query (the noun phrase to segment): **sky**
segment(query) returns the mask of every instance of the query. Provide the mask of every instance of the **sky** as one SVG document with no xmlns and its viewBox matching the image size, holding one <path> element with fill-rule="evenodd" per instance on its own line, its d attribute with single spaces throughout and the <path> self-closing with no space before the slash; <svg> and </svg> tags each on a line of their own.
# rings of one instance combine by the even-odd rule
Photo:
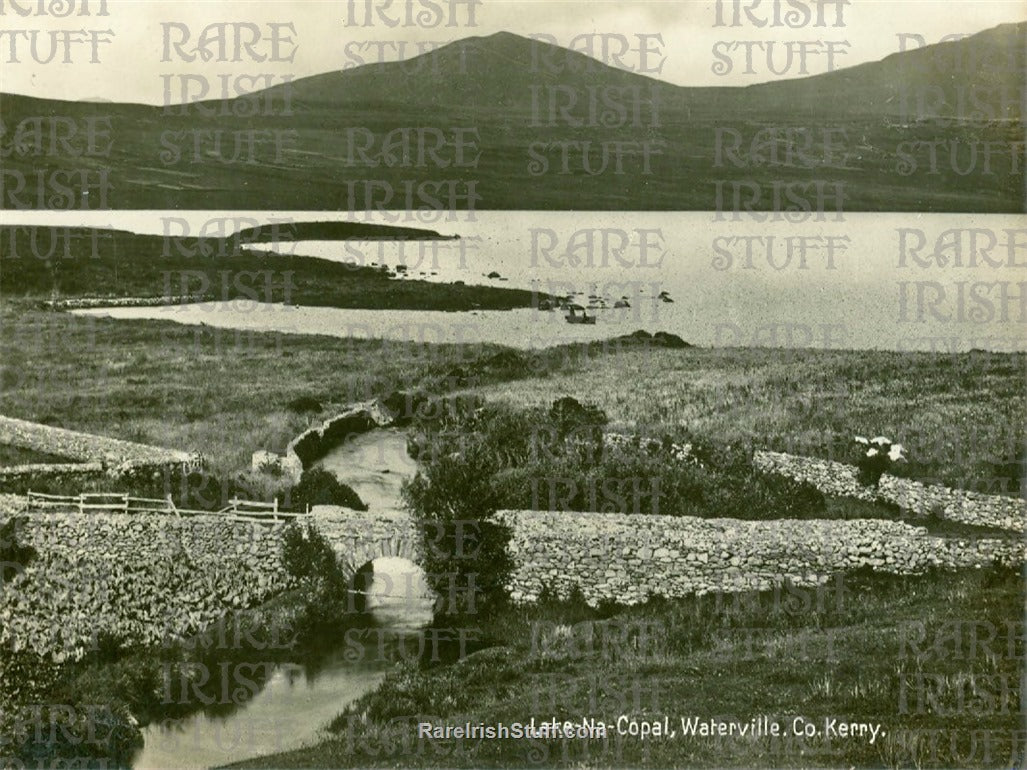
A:
<svg viewBox="0 0 1027 770">
<path fill-rule="evenodd" d="M 616 63 L 678 85 L 733 86 L 808 75 L 879 59 L 901 49 L 901 41 L 934 43 L 949 35 L 970 33 L 1027 18 L 1024 0 L 850 0 L 719 0 L 723 24 L 717 25 L 718 3 L 701 0 L 624 1 L 480 0 L 454 0 L 241 0 L 190 2 L 158 0 L 5 0 L 0 0 L 0 91 L 63 99 L 96 99 L 157 104 L 180 101 L 182 76 L 203 77 L 215 98 L 223 82 L 244 92 L 255 89 L 253 77 L 268 76 L 272 83 L 342 69 L 364 61 L 393 60 L 424 46 L 503 31 L 539 36 L 563 46 L 591 41 L 601 59 L 603 35 L 611 52 L 628 49 Z M 185 61 L 172 42 L 189 54 L 207 24 L 230 23 L 229 43 L 237 30 L 245 43 L 255 30 L 261 37 L 235 60 L 231 44 L 222 58 L 212 46 L 213 61 Z M 815 26 L 818 2 L 823 5 L 825 26 Z M 746 41 L 755 53 L 751 67 L 746 66 Z M 740 26 L 730 26 L 735 5 L 739 6 Z M 773 59 L 767 63 L 766 42 L 774 41 Z M 796 29 L 783 23 L 790 11 L 797 22 Z M 800 9 L 809 9 L 810 23 L 803 25 Z M 801 43 L 806 53 L 804 68 L 798 57 Z M 276 58 L 272 39 L 276 29 L 279 38 Z M 795 55 L 787 67 L 788 44 Z M 36 41 L 36 61 L 28 44 Z M 51 62 L 53 41 L 59 45 Z"/>
</svg>

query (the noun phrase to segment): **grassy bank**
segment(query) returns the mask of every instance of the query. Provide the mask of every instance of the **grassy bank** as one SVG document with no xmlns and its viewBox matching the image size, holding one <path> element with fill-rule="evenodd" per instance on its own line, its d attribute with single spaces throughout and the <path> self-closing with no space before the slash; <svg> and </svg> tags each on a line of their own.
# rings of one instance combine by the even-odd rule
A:
<svg viewBox="0 0 1027 770">
<path fill-rule="evenodd" d="M 240 764 L 244 767 L 422 767 L 625 766 L 752 767 L 756 766 L 963 767 L 1019 766 L 1024 748 L 1015 731 L 1021 727 L 1025 705 L 1021 690 L 1023 639 L 1006 622 L 1021 615 L 1024 601 L 1022 577 L 1017 571 L 998 569 L 908 577 L 855 574 L 825 588 L 731 597 L 714 595 L 624 609 L 590 610 L 575 602 L 553 602 L 511 610 L 480 626 L 480 634 L 497 645 L 449 666 L 397 670 L 377 691 L 358 700 L 335 720 L 330 737 L 313 747 Z M 644 740 L 614 733 L 605 740 L 417 740 L 418 721 L 452 725 L 594 718 L 614 725 L 620 715 L 649 720 L 670 719 L 677 736 Z M 781 723 L 789 734 L 796 716 L 819 726 L 816 737 L 711 738 L 682 735 L 679 717 L 736 719 L 743 722 L 763 714 Z M 824 719 L 879 724 L 883 732 L 871 745 L 866 737 L 841 739 L 824 731 Z M 971 627 L 979 640 L 991 633 L 991 645 L 967 646 Z"/>
<path fill-rule="evenodd" d="M 911 462 L 897 468 L 901 475 L 1002 494 L 1017 495 L 1024 454 L 1022 425 L 1027 424 L 1027 397 L 1023 385 L 1027 367 L 1026 355 L 977 352 L 955 355 L 887 352 L 762 349 L 694 349 L 658 351 L 615 350 L 611 355 L 577 359 L 577 365 L 550 377 L 520 379 L 515 383 L 478 389 L 487 399 L 522 405 L 546 404 L 563 395 L 594 403 L 609 415 L 613 427 L 655 435 L 690 434 L 727 442 L 851 462 L 855 459 L 853 437 L 883 434 L 907 447 Z"/>
</svg>

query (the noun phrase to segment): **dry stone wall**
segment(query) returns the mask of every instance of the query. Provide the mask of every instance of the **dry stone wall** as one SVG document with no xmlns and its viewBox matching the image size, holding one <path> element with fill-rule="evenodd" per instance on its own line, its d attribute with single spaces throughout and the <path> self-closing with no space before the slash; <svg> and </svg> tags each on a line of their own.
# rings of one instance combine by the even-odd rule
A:
<svg viewBox="0 0 1027 770">
<path fill-rule="evenodd" d="M 0 596 L 0 648 L 33 650 L 52 656 L 55 661 L 78 657 L 93 645 L 99 632 L 108 632 L 128 644 L 158 644 L 170 634 L 190 634 L 209 626 L 228 612 L 257 606 L 290 586 L 281 558 L 281 528 L 211 516 L 182 518 L 125 514 L 69 514 L 32 512 L 17 518 L 17 542 L 34 547 L 38 555 L 23 568 L 9 568 Z M 10 513 L 0 515 L 0 524 L 20 508 L 5 497 L 3 502 Z"/>
<path fill-rule="evenodd" d="M 116 480 L 131 476 L 159 474 L 169 467 L 188 471 L 200 468 L 203 460 L 199 454 L 170 449 L 60 428 L 4 416 L 0 416 L 0 444 L 20 447 L 78 461 L 69 463 L 29 464 L 0 468 L 0 490 L 21 491 L 55 482 L 70 482 L 81 483 L 95 479 L 107 478 Z"/>
<path fill-rule="evenodd" d="M 194 453 L 148 445 L 50 426 L 0 415 L 0 443 L 39 451 L 88 463 L 101 463 L 105 466 L 133 466 L 145 464 L 199 463 L 200 457 Z"/>
<path fill-rule="evenodd" d="M 854 466 L 818 458 L 804 457 L 775 452 L 755 451 L 753 459 L 754 465 L 763 472 L 774 473 L 812 484 L 826 495 L 852 497 L 872 503 L 877 500 L 877 494 L 875 490 L 860 483 L 857 477 L 858 469 Z"/>
<path fill-rule="evenodd" d="M 881 497 L 919 515 L 939 512 L 943 518 L 968 524 L 997 527 L 1023 533 L 1027 528 L 1027 500 L 963 490 L 953 489 L 938 485 L 926 485 L 919 482 L 885 474 L 880 480 L 878 491 Z"/>
<path fill-rule="evenodd" d="M 533 602 L 545 588 L 565 596 L 576 587 L 593 606 L 605 600 L 630 604 L 643 602 L 650 596 L 676 597 L 698 594 L 768 589 L 786 580 L 795 585 L 819 585 L 835 574 L 862 567 L 900 574 L 915 574 L 932 567 L 954 568 L 1023 563 L 1027 550 L 1025 544 L 1014 539 L 951 540 L 929 536 L 925 528 L 887 520 L 783 520 L 751 521 L 686 517 L 560 512 L 506 511 L 496 515 L 512 529 L 511 554 L 516 565 L 509 588 L 515 602 Z"/>
<path fill-rule="evenodd" d="M 754 464 L 762 471 L 783 475 L 793 479 L 810 483 L 827 495 L 853 497 L 870 502 L 881 501 L 893 503 L 915 515 L 937 514 L 943 518 L 967 524 L 995 527 L 1023 533 L 1027 530 L 1027 501 L 1021 498 L 1014 498 L 953 489 L 939 485 L 931 485 L 886 474 L 882 475 L 877 488 L 866 486 L 857 481 L 857 467 L 832 461 L 773 452 L 757 451 L 754 455 Z"/>
<path fill-rule="evenodd" d="M 181 636 L 201 631 L 230 612 L 256 607 L 293 586 L 281 560 L 284 524 L 258 524 L 216 515 L 178 518 L 170 515 L 102 513 L 50 513 L 33 511 L 24 497 L 0 494 L 0 525 L 15 518 L 17 543 L 33 547 L 38 555 L 25 566 L 7 565 L 0 588 L 0 649 L 33 650 L 51 657 L 56 662 L 77 658 L 96 644 L 97 633 L 105 632 L 130 645 L 159 644 L 170 635 Z M 303 520 L 322 532 L 351 573 L 379 556 L 397 556 L 420 562 L 420 537 L 412 518 L 403 511 L 361 512 L 335 506 L 315 506 Z"/>
<path fill-rule="evenodd" d="M 28 509 L 24 498 L 0 494 L 0 524 L 17 515 L 19 542 L 37 549 L 37 559 L 6 574 L 0 595 L 0 647 L 42 651 L 58 660 L 81 655 L 102 629 L 131 644 L 158 644 L 168 633 L 189 634 L 212 624 L 228 612 L 257 606 L 291 586 L 281 559 L 282 525 L 269 526 L 215 515 L 178 518 L 169 515 L 39 513 Z M 925 528 L 891 520 L 745 520 L 641 515 L 506 510 L 496 515 L 512 529 L 510 548 L 515 566 L 509 585 L 514 602 L 532 602 L 547 588 L 565 595 L 577 587 L 591 605 L 609 600 L 632 605 L 653 596 L 672 598 L 693 594 L 765 590 L 787 581 L 796 585 L 820 585 L 839 573 L 862 567 L 900 574 L 919 573 L 933 567 L 946 569 L 1025 563 L 1027 544 L 1015 537 L 959 540 L 929 536 Z M 316 506 L 305 520 L 322 532 L 351 571 L 380 556 L 399 556 L 421 563 L 421 532 L 405 510 L 359 512 L 335 506 Z M 984 495 L 930 489 L 946 501 L 947 516 L 968 510 L 975 524 L 985 510 L 988 522 L 1022 523 L 1022 511 Z M 379 424 L 379 416 L 359 408 L 324 423 L 317 433 L 320 441 L 368 422 Z M 922 497 L 914 481 L 884 479 L 883 494 L 936 506 L 937 499 Z M 773 468 L 808 474 L 835 470 L 829 462 L 794 463 L 775 457 Z M 831 479 L 836 490 L 849 484 L 845 475 Z"/>
</svg>

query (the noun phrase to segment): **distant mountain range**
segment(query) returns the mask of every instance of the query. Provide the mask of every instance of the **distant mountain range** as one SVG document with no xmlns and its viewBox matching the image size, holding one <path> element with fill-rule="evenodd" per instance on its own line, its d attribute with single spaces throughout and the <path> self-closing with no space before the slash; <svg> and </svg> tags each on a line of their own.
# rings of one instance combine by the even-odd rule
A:
<svg viewBox="0 0 1027 770">
<path fill-rule="evenodd" d="M 85 208 L 362 210 L 369 208 L 603 210 L 772 210 L 821 203 L 832 217 L 839 205 L 846 211 L 1024 212 L 1025 22 L 999 26 L 964 39 L 894 54 L 880 61 L 809 77 L 734 88 L 684 88 L 605 65 L 584 55 L 509 33 L 462 40 L 406 62 L 375 64 L 314 76 L 229 100 L 167 107 L 49 100 L 1 94 L 2 208 Z M 41 116 L 71 119 L 83 134 L 88 120 L 108 135 L 89 152 L 81 136 L 53 153 L 46 125 L 36 147 L 31 130 L 16 138 L 17 124 Z"/>
</svg>

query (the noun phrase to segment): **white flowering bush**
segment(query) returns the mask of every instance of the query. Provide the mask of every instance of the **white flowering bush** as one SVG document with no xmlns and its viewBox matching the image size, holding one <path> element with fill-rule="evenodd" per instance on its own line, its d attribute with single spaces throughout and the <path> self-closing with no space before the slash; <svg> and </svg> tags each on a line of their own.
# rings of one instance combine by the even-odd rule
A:
<svg viewBox="0 0 1027 770">
<path fill-rule="evenodd" d="M 876 486 L 884 473 L 892 470 L 896 464 L 907 462 L 906 451 L 902 444 L 894 442 L 889 438 L 880 435 L 872 438 L 857 436 L 853 437 L 858 449 L 858 455 L 856 463 L 859 470 L 858 478 L 860 482 L 869 486 Z"/>
<path fill-rule="evenodd" d="M 602 440 L 604 449 L 612 453 L 620 452 L 625 453 L 643 451 L 653 454 L 667 453 L 676 461 L 689 463 L 696 466 L 702 467 L 702 463 L 694 453 L 692 443 L 679 444 L 666 439 L 662 441 L 657 439 L 634 435 L 627 435 L 616 433 L 603 433 Z"/>
</svg>

